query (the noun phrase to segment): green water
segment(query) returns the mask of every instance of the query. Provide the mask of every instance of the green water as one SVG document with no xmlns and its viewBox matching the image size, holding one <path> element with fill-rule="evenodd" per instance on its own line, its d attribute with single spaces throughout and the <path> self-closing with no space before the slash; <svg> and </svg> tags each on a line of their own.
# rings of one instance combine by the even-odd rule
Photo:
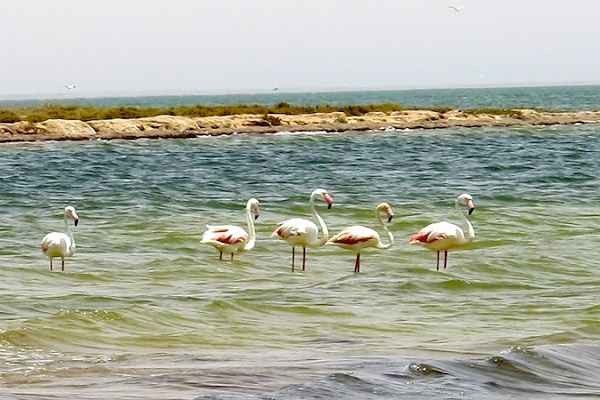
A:
<svg viewBox="0 0 600 400">
<path fill-rule="evenodd" d="M 180 140 L 40 143 L 3 146 L 1 150 L 0 277 L 0 393 L 25 398 L 191 398 L 198 396 L 271 396 L 275 398 L 428 398 L 505 398 L 537 385 L 528 398 L 592 397 L 599 392 L 600 348 L 594 346 L 600 334 L 600 127 L 594 126 L 509 129 L 458 129 L 434 131 L 217 137 Z M 277 222 L 290 217 L 309 216 L 308 195 L 316 187 L 328 188 L 336 199 L 333 209 L 318 208 L 333 233 L 354 223 L 377 228 L 373 208 L 379 201 L 390 201 L 397 214 L 391 229 L 397 241 L 390 250 L 363 253 L 361 274 L 353 274 L 353 255 L 337 248 L 309 249 L 308 272 L 290 273 L 290 247 L 269 237 Z M 472 194 L 478 207 L 471 218 L 478 238 L 467 250 L 450 254 L 448 271 L 435 272 L 435 254 L 407 244 L 408 235 L 441 218 L 460 221 L 452 209 L 455 196 L 464 192 Z M 258 245 L 233 263 L 219 261 L 216 251 L 199 243 L 206 223 L 244 224 L 243 208 L 249 196 L 261 200 L 263 211 L 257 225 Z M 66 273 L 51 273 L 38 245 L 45 232 L 62 229 L 62 208 L 69 203 L 77 208 L 81 221 L 76 231 L 77 255 L 66 262 Z M 549 366 L 510 367 L 508 387 L 499 357 L 506 353 L 551 362 Z M 494 366 L 493 372 L 463 371 L 472 361 Z M 389 377 L 406 375 L 408 384 Z"/>
</svg>

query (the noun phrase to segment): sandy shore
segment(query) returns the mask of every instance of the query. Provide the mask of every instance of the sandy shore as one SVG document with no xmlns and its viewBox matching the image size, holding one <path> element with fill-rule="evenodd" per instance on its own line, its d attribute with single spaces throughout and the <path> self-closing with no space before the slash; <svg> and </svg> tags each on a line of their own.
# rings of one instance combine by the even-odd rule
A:
<svg viewBox="0 0 600 400">
<path fill-rule="evenodd" d="M 88 121 L 53 119 L 37 123 L 26 122 L 0 123 L 0 142 L 59 140 L 126 139 L 149 138 L 181 138 L 208 135 L 226 135 L 236 133 L 262 133 L 316 131 L 341 132 L 351 130 L 359 131 L 391 128 L 398 129 L 435 129 L 457 127 L 495 127 L 589 123 L 600 123 L 600 111 L 560 112 L 541 112 L 525 109 L 521 109 L 504 115 L 476 114 L 455 110 L 442 113 L 428 110 L 413 110 L 387 113 L 374 112 L 359 116 L 347 116 L 341 112 L 292 115 L 270 114 L 268 119 L 261 115 L 248 114 L 216 117 L 201 117 L 197 118 L 173 116 L 161 116 L 133 119 L 120 119 Z"/>
</svg>

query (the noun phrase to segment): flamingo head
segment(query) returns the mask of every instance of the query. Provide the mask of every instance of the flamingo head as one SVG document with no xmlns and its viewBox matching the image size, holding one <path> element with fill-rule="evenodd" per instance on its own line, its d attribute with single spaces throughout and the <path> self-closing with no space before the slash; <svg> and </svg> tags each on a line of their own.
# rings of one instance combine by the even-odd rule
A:
<svg viewBox="0 0 600 400">
<path fill-rule="evenodd" d="M 248 199 L 247 208 L 254 217 L 255 221 L 259 218 L 260 212 L 260 204 L 258 200 L 254 198 Z"/>
<path fill-rule="evenodd" d="M 389 223 L 391 222 L 394 216 L 394 213 L 392 208 L 390 204 L 386 202 L 384 202 L 379 204 L 376 208 L 378 216 L 380 219 L 385 220 Z"/>
<path fill-rule="evenodd" d="M 473 199 L 471 195 L 465 193 L 459 196 L 458 197 L 456 201 L 457 206 L 463 207 L 467 210 L 469 215 L 471 215 L 475 209 L 475 205 L 473 201 Z"/>
<path fill-rule="evenodd" d="M 317 196 L 321 196 L 322 199 L 327 205 L 330 210 L 333 204 L 333 198 L 332 196 L 327 190 L 323 189 L 317 189 L 312 193 L 311 198 L 313 198 Z"/>
<path fill-rule="evenodd" d="M 74 225 L 77 226 L 78 224 L 79 218 L 77 213 L 74 207 L 70 206 L 66 206 L 64 212 L 65 219 L 74 221 Z"/>
</svg>

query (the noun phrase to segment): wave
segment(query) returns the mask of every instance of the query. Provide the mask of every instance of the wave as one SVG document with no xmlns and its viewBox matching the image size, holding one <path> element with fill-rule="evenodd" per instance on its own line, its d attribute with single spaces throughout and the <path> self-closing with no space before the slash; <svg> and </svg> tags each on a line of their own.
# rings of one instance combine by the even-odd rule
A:
<svg viewBox="0 0 600 400">
<path fill-rule="evenodd" d="M 600 396 L 600 347 L 589 345 L 567 345 L 533 348 L 517 346 L 505 352 L 483 359 L 449 360 L 419 360 L 367 362 L 347 367 L 342 371 L 331 372 L 320 378 L 300 384 L 292 384 L 273 392 L 260 394 L 215 392 L 199 396 L 194 400 L 281 399 L 454 399 L 484 399 L 489 400 L 513 398 L 518 399 L 591 399 Z"/>
</svg>

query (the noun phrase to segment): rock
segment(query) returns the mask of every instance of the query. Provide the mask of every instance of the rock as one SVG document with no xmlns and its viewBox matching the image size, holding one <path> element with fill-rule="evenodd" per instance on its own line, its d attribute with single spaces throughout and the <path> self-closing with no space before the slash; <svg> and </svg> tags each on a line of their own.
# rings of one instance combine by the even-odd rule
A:
<svg viewBox="0 0 600 400">
<path fill-rule="evenodd" d="M 16 133 L 14 129 L 12 128 L 11 124 L 0 124 L 0 133 L 3 134 L 9 134 L 13 135 Z"/>
<path fill-rule="evenodd" d="M 35 125 L 37 133 L 43 133 L 57 138 L 64 139 L 91 138 L 95 136 L 96 132 L 91 126 L 84 122 L 77 120 L 50 119 Z"/>
<path fill-rule="evenodd" d="M 75 120 L 52 119 L 39 123 L 35 123 L 23 121 L 14 123 L 0 123 L 0 142 L 40 140 L 66 140 L 108 138 L 106 139 L 121 138 L 193 137 L 200 134 L 217 135 L 237 132 L 258 133 L 274 132 L 279 130 L 300 131 L 312 130 L 339 131 L 356 130 L 360 131 L 392 127 L 396 129 L 413 128 L 438 128 L 453 127 L 541 125 L 585 123 L 600 123 L 600 111 L 566 112 L 546 112 L 526 109 L 474 114 L 473 111 L 452 110 L 445 113 L 428 110 L 410 110 L 387 113 L 373 112 L 360 116 L 347 116 L 342 112 L 320 113 L 297 115 L 269 114 L 266 120 L 265 115 L 245 114 L 227 116 L 195 117 L 160 116 L 135 119 L 119 119 L 91 121 L 87 123 Z"/>
<path fill-rule="evenodd" d="M 430 121 L 439 120 L 441 114 L 435 111 L 425 110 L 406 110 L 408 111 L 392 112 L 391 116 L 395 122 L 401 122 L 414 123 Z"/>
<path fill-rule="evenodd" d="M 0 124 L 0 132 L 7 133 L 14 135 L 23 135 L 34 134 L 38 132 L 38 129 L 35 124 L 30 122 L 24 121 L 13 123 L 8 123 Z"/>
<path fill-rule="evenodd" d="M 452 110 L 445 113 L 444 112 L 445 119 L 450 120 L 457 120 L 464 119 L 468 118 L 468 114 L 465 113 L 459 110 Z"/>
<path fill-rule="evenodd" d="M 94 130 L 100 134 L 116 134 L 120 133 L 125 134 L 137 134 L 143 132 L 140 128 L 139 124 L 136 119 L 112 119 L 108 120 L 99 120 L 89 121 L 88 123 Z"/>
<path fill-rule="evenodd" d="M 134 120 L 138 123 L 141 130 L 160 130 L 167 131 L 184 132 L 190 130 L 197 130 L 198 126 L 194 119 L 187 117 L 162 115 L 164 116 L 161 116 L 141 118 Z"/>
<path fill-rule="evenodd" d="M 308 114 L 292 115 L 276 114 L 272 114 L 281 120 L 281 125 L 291 126 L 296 125 L 306 125 L 336 123 L 336 121 L 342 118 L 346 118 L 346 114 L 343 112 L 332 112 L 330 113 L 320 113 Z"/>
<path fill-rule="evenodd" d="M 255 126 L 268 127 L 272 126 L 270 122 L 266 120 L 262 119 L 257 119 L 259 120 L 254 120 L 248 121 L 248 125 L 251 126 Z"/>
</svg>

